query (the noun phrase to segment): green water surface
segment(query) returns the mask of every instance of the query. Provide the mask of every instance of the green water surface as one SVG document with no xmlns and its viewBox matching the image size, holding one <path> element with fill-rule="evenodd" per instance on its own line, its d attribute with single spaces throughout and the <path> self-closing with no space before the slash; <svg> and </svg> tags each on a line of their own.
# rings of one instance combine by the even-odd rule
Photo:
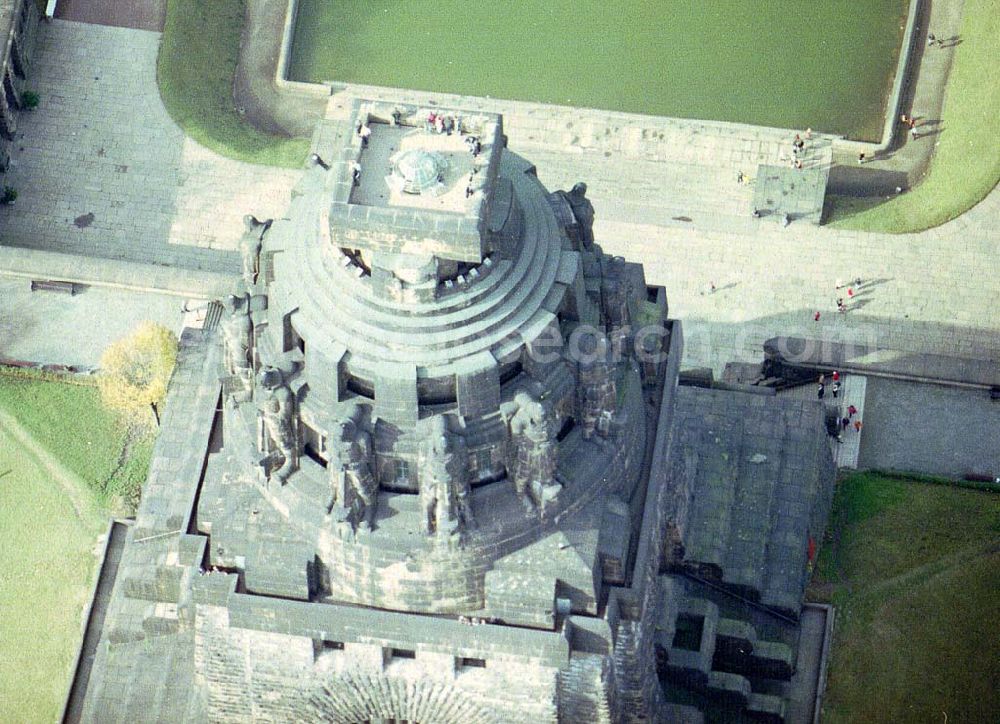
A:
<svg viewBox="0 0 1000 724">
<path fill-rule="evenodd" d="M 289 77 L 304 81 L 338 81 L 561 104 L 658 115 L 719 120 L 822 131 L 871 140 L 879 138 L 903 34 L 907 0 L 616 0 L 609 2 L 558 0 L 299 0 Z"/>
</svg>

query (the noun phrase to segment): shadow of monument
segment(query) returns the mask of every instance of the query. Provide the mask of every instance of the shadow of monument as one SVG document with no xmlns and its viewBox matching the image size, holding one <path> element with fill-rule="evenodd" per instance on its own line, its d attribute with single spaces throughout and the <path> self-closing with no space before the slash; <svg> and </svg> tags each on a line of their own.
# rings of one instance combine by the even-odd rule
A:
<svg viewBox="0 0 1000 724">
<path fill-rule="evenodd" d="M 736 323 L 707 324 L 697 320 L 683 319 L 685 346 L 683 369 L 713 366 L 716 378 L 720 378 L 726 363 L 757 364 L 763 360 L 763 343 L 772 337 L 783 336 L 812 340 L 812 353 L 821 352 L 823 344 L 854 343 L 853 358 L 920 376 L 929 374 L 943 379 L 963 377 L 981 384 L 1000 385 L 1000 368 L 995 361 L 1000 343 L 1000 331 L 974 326 L 895 319 L 888 326 L 886 318 L 860 310 L 872 300 L 861 300 L 853 313 L 843 314 L 824 310 L 819 323 L 812 322 L 813 309 L 804 308 Z M 888 468 L 938 475 L 961 476 L 968 473 L 1000 475 L 1000 407 L 987 390 L 869 376 L 869 395 L 865 413 L 865 431 L 859 459 L 859 468 Z"/>
<path fill-rule="evenodd" d="M 905 189 L 909 188 L 907 172 L 875 168 L 863 165 L 834 164 L 831 168 L 828 189 L 828 193 L 853 196 L 883 196 L 895 194 L 897 188 Z M 876 161 L 880 159 L 876 157 L 870 160 Z"/>
</svg>

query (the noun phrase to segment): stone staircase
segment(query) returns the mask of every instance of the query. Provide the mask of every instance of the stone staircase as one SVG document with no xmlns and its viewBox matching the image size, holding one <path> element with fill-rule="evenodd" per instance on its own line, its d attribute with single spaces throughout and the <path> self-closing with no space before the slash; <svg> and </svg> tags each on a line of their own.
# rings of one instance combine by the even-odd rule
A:
<svg viewBox="0 0 1000 724">
<path fill-rule="evenodd" d="M 838 399 L 838 409 L 840 418 L 846 417 L 848 406 L 853 405 L 857 408 L 857 412 L 851 419 L 851 426 L 841 432 L 841 442 L 833 442 L 833 452 L 837 468 L 843 468 L 856 469 L 858 464 L 861 437 L 864 431 L 856 431 L 853 427 L 854 420 L 863 420 L 865 405 L 867 377 L 862 375 L 844 374 L 842 390 Z"/>
<path fill-rule="evenodd" d="M 659 643 L 666 655 L 661 661 L 661 675 L 675 684 L 709 696 L 729 707 L 743 710 L 749 719 L 756 721 L 779 722 L 784 720 L 785 702 L 779 695 L 753 691 L 752 679 L 771 679 L 788 682 L 793 673 L 793 653 L 790 647 L 783 643 L 759 639 L 755 627 L 744 621 L 721 617 L 718 605 L 705 599 L 686 597 L 679 601 L 673 623 L 665 621 L 658 631 Z M 670 586 L 666 595 L 676 595 L 678 586 Z"/>
</svg>

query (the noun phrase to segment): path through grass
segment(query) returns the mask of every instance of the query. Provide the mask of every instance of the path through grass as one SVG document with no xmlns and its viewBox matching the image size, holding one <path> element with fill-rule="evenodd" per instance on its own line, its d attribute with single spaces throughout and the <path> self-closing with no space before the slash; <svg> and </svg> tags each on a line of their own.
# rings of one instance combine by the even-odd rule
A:
<svg viewBox="0 0 1000 724">
<path fill-rule="evenodd" d="M 260 132 L 244 120 L 234 107 L 233 86 L 244 14 L 243 0 L 168 0 L 166 21 L 157 66 L 157 76 L 162 100 L 172 118 L 195 141 L 225 156 L 252 163 L 301 169 L 308 152 L 309 139 L 284 138 Z"/>
<path fill-rule="evenodd" d="M 824 710 L 824 722 L 943 722 L 943 711 L 951 722 L 992 722 L 1000 720 L 1000 705 L 994 685 L 1000 678 L 1000 514 L 1000 494 L 886 479 L 873 474 L 859 474 L 840 482 L 835 499 L 829 539 L 820 555 L 814 590 L 826 590 L 839 610 Z"/>
</svg>

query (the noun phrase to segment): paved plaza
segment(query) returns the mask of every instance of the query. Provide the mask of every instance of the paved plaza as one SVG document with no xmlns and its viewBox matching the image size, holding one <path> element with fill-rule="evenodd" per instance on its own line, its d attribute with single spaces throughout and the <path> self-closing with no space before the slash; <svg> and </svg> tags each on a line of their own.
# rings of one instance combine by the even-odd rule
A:
<svg viewBox="0 0 1000 724">
<path fill-rule="evenodd" d="M 673 316 L 685 320 L 685 366 L 711 366 L 719 375 L 729 360 L 759 362 L 763 340 L 779 334 L 854 342 L 872 347 L 980 358 L 1000 358 L 1000 320 L 995 302 L 1000 294 L 1000 190 L 957 220 L 920 234 L 885 235 L 836 230 L 796 220 L 784 228 L 773 218 L 751 217 L 757 165 L 786 165 L 791 155 L 791 132 L 721 123 L 657 118 L 511 102 L 404 92 L 398 102 L 421 105 L 436 98 L 458 106 L 503 112 L 510 147 L 537 162 L 541 180 L 552 190 L 585 180 L 597 211 L 595 234 L 606 250 L 644 262 L 649 282 L 666 286 Z M 8 180 L 21 191 L 16 206 L 0 208 L 0 238 L 5 245 L 147 263 L 152 286 L 163 286 L 164 266 L 220 272 L 236 268 L 234 250 L 246 212 L 262 218 L 282 212 L 296 171 L 257 168 L 220 157 L 185 138 L 163 110 L 154 80 L 157 33 L 56 21 L 41 28 L 36 80 L 43 104 L 28 120 Z M 816 135 L 807 143 L 806 166 L 830 164 L 830 138 Z M 834 288 L 836 280 L 863 280 L 852 298 Z M 351 91 L 376 97 L 389 91 L 354 87 Z M 846 298 L 848 312 L 837 314 L 837 296 Z M 6 254 L 5 265 L 17 265 L 16 255 Z M 143 287 L 141 266 L 132 286 Z M 738 184 L 740 171 L 752 182 Z"/>
<path fill-rule="evenodd" d="M 176 296 L 111 288 L 89 287 L 72 296 L 61 294 L 30 292 L 29 280 L 0 276 L 0 299 L 3 303 L 0 313 L 0 358 L 47 364 L 61 364 L 94 369 L 99 366 L 101 354 L 111 343 L 132 333 L 141 322 L 148 320 L 164 325 L 179 335 L 183 324 L 182 306 L 186 300 Z"/>
<path fill-rule="evenodd" d="M 56 20 L 41 26 L 32 83 L 42 99 L 38 109 L 22 118 L 11 164 L 3 182 L 18 189 L 17 204 L 0 209 L 0 244 L 188 269 L 236 272 L 239 258 L 232 251 L 242 231 L 242 216 L 252 210 L 263 218 L 277 214 L 287 205 L 287 190 L 298 176 L 296 171 L 270 169 L 263 174 L 252 166 L 220 157 L 188 139 L 169 117 L 161 102 L 155 80 L 156 57 L 161 34 L 154 32 Z"/>
</svg>

